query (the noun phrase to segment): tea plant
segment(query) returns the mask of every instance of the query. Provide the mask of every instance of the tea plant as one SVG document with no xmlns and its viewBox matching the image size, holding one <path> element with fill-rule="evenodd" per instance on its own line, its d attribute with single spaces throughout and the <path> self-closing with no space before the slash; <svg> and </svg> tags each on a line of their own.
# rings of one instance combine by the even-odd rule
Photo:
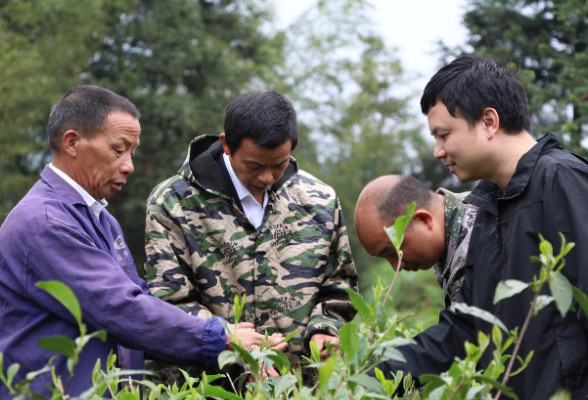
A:
<svg viewBox="0 0 588 400">
<path fill-rule="evenodd" d="M 520 357 L 518 353 L 531 318 L 553 301 L 562 315 L 572 308 L 573 299 L 588 316 L 588 297 L 570 284 L 561 271 L 565 264 L 565 255 L 574 247 L 573 243 L 566 243 L 562 234 L 562 245 L 559 254 L 555 256 L 551 245 L 542 237 L 539 245 L 540 255 L 531 259 L 541 263 L 540 275 L 528 283 L 512 280 L 499 282 L 494 299 L 494 304 L 529 288 L 535 294 L 520 333 L 518 329 L 508 330 L 500 320 L 487 311 L 463 304 L 456 304 L 457 311 L 470 314 L 494 325 L 489 336 L 479 331 L 476 344 L 465 342 L 465 357 L 454 362 L 448 371 L 439 375 L 422 375 L 419 380 L 422 390 L 414 389 L 417 383 L 410 374 L 405 375 L 401 371 L 389 378 L 377 367 L 379 363 L 387 361 L 407 361 L 397 347 L 415 343 L 411 338 L 417 332 L 404 327 L 399 316 L 387 314 L 385 306 L 401 268 L 404 233 L 414 214 L 415 206 L 413 202 L 405 215 L 397 219 L 394 225 L 385 229 L 399 257 L 395 275 L 390 287 L 384 288 L 379 280 L 374 289 L 373 300 L 367 301 L 357 292 L 348 289 L 349 298 L 358 314 L 354 320 L 341 326 L 338 345 L 327 344 L 327 357 L 319 352 L 319 347 L 312 341 L 309 345 L 309 356 L 300 365 L 293 365 L 284 353 L 270 347 L 269 337 L 255 349 L 247 352 L 236 340 L 236 332 L 226 331 L 234 337 L 229 349 L 221 353 L 218 360 L 221 369 L 233 363 L 242 363 L 245 372 L 240 376 L 202 374 L 200 378 L 195 378 L 182 371 L 185 381 L 181 386 L 156 384 L 148 380 L 135 380 L 130 376 L 153 374 L 148 371 L 122 371 L 116 367 L 116 356 L 111 354 L 102 368 L 101 360 L 97 360 L 92 376 L 90 388 L 78 397 L 67 395 L 67 387 L 84 346 L 93 339 L 106 341 L 106 334 L 103 330 L 87 334 L 87 329 L 82 322 L 82 312 L 73 292 L 61 282 L 38 282 L 38 286 L 60 301 L 74 317 L 78 324 L 80 335 L 76 340 L 62 336 L 41 339 L 38 343 L 40 347 L 66 357 L 69 376 L 65 377 L 56 375 L 52 358 L 45 368 L 28 373 L 23 380 L 15 383 L 14 379 L 19 370 L 19 364 L 13 364 L 4 372 L 3 357 L 0 352 L 0 380 L 17 400 L 28 398 L 62 400 L 110 398 L 124 400 L 140 400 L 142 391 L 144 400 L 202 400 L 211 398 L 233 400 L 291 399 L 300 400 L 353 400 L 398 398 L 398 393 L 403 393 L 406 399 L 479 400 L 491 399 L 489 391 L 496 390 L 495 400 L 503 395 L 516 399 L 516 395 L 507 386 L 510 377 L 522 372 L 532 362 L 533 352 Z M 30 385 L 40 374 L 51 373 L 53 386 L 49 398 L 31 391 Z M 481 371 L 478 363 L 491 342 L 494 347 L 490 363 Z M 245 299 L 234 298 L 236 328 L 245 304 Z M 232 392 L 213 384 L 224 376 L 231 382 Z M 316 378 L 316 385 L 304 386 L 305 376 L 312 375 Z M 569 394 L 557 393 L 552 400 L 569 399 Z M 551 296 L 540 294 L 545 285 L 549 285 Z M 293 333 L 283 340 L 290 340 Z M 234 381 L 245 382 L 241 386 Z"/>
</svg>

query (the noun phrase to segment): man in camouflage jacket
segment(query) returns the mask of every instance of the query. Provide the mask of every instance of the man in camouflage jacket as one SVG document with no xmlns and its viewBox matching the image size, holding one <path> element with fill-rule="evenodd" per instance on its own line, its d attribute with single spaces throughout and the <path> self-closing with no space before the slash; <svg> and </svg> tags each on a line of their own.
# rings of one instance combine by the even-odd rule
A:
<svg viewBox="0 0 588 400">
<path fill-rule="evenodd" d="M 292 361 L 299 361 L 312 338 L 322 348 L 325 342 L 336 343 L 340 326 L 352 319 L 355 313 L 346 293 L 347 288 L 357 289 L 357 280 L 340 203 L 333 189 L 306 172 L 299 170 L 295 159 L 289 156 L 297 141 L 296 115 L 289 101 L 275 91 L 244 94 L 227 107 L 224 126 L 225 132 L 219 136 L 198 136 L 190 143 L 187 157 L 178 174 L 155 186 L 148 200 L 146 230 L 147 277 L 152 295 L 181 307 L 188 313 L 205 318 L 219 316 L 234 323 L 233 303 L 235 296 L 246 296 L 245 308 L 241 321 L 251 322 L 259 332 L 290 334 L 296 332 L 290 341 L 286 353 Z M 243 185 L 263 205 L 261 219 L 256 223 L 248 217 L 244 198 L 240 198 L 235 187 Z M 239 180 L 234 182 L 229 170 L 235 173 Z M 268 170 L 264 178 L 259 170 Z"/>
<path fill-rule="evenodd" d="M 382 227 L 393 225 L 397 217 L 406 214 L 408 207 L 412 202 L 416 203 L 415 213 L 412 221 L 405 233 L 402 248 L 403 254 L 401 268 L 408 270 L 416 270 L 433 268 L 437 279 L 443 290 L 446 308 L 453 309 L 455 297 L 463 282 L 463 269 L 465 262 L 470 238 L 477 210 L 475 206 L 463 203 L 463 199 L 470 192 L 457 194 L 445 189 L 440 189 L 435 193 L 422 183 L 414 178 L 397 175 L 388 175 L 376 179 L 368 184 L 360 195 L 355 213 L 355 225 L 359 240 L 368 253 L 385 258 L 395 269 L 398 264 L 398 258 L 394 248 Z"/>
</svg>

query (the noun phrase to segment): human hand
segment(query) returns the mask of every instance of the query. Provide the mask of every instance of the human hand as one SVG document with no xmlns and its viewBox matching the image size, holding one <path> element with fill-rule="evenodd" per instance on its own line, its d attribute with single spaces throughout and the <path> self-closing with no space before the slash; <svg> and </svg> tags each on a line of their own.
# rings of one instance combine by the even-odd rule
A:
<svg viewBox="0 0 588 400">
<path fill-rule="evenodd" d="M 328 354 L 326 350 L 327 344 L 339 345 L 339 338 L 334 336 L 329 335 L 320 333 L 317 333 L 312 336 L 310 340 L 317 343 L 321 358 L 322 359 L 326 358 Z M 334 351 L 338 353 L 339 349 L 336 349 Z"/>
<path fill-rule="evenodd" d="M 245 322 L 246 323 L 239 323 L 236 328 L 234 324 L 227 324 L 227 327 L 230 333 L 227 334 L 226 338 L 227 344 L 227 348 L 230 348 L 230 343 L 235 342 L 244 349 L 249 351 L 254 346 L 258 346 L 261 341 L 265 340 L 265 336 L 258 333 L 253 329 L 253 324 Z"/>
<path fill-rule="evenodd" d="M 287 348 L 288 344 L 287 342 L 283 342 L 283 335 L 280 333 L 275 333 L 268 337 L 268 341 L 271 349 L 282 351 L 282 352 Z"/>
</svg>

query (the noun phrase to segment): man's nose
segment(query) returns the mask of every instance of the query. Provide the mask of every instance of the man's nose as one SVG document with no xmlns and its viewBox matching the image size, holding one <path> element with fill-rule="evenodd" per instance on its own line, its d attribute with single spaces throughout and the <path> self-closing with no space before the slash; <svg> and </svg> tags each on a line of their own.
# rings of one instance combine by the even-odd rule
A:
<svg viewBox="0 0 588 400">
<path fill-rule="evenodd" d="M 433 154 L 436 159 L 443 159 L 446 155 L 446 153 L 443 144 L 438 140 L 436 140 L 434 149 Z"/>
<path fill-rule="evenodd" d="M 129 175 L 133 173 L 134 171 L 134 167 L 132 159 L 130 155 L 126 157 L 125 157 L 121 164 L 120 171 L 125 175 Z"/>
<path fill-rule="evenodd" d="M 258 176 L 259 181 L 265 185 L 269 187 L 273 184 L 273 177 L 271 169 L 268 168 L 260 173 Z"/>
</svg>

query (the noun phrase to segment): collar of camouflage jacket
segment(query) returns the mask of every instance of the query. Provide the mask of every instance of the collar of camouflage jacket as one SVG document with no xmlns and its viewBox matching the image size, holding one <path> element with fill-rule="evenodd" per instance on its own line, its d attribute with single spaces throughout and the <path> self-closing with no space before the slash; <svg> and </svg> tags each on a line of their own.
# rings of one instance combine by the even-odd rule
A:
<svg viewBox="0 0 588 400">
<path fill-rule="evenodd" d="M 178 173 L 179 175 L 206 190 L 217 192 L 229 198 L 231 197 L 231 192 L 217 160 L 222 160 L 221 156 L 223 151 L 222 144 L 218 136 L 212 135 L 202 135 L 193 139 L 189 146 L 187 157 Z M 292 176 L 298 172 L 298 168 L 297 161 L 291 156 L 290 163 L 282 177 L 271 187 L 272 191 L 277 193 L 280 189 Z"/>
<path fill-rule="evenodd" d="M 464 216 L 467 209 L 470 207 L 463 202 L 465 198 L 471 192 L 455 193 L 443 188 L 439 188 L 436 193 L 441 193 L 444 195 L 445 207 L 445 256 L 442 261 L 444 266 L 447 260 L 451 260 L 456 249 L 460 242 L 460 234 Z"/>
</svg>

